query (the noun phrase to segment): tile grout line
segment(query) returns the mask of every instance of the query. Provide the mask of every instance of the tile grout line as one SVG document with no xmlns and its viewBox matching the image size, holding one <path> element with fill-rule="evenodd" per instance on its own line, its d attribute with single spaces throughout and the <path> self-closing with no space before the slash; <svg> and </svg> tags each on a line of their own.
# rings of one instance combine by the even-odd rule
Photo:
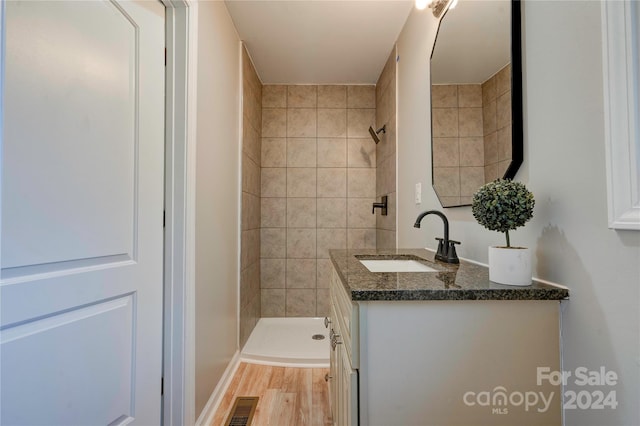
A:
<svg viewBox="0 0 640 426">
<path fill-rule="evenodd" d="M 289 111 L 288 86 L 284 86 L 285 90 L 284 97 L 285 95 L 285 149 L 284 153 L 285 175 L 285 217 L 285 233 L 284 237 L 285 247 L 284 258 L 285 256 L 284 281 L 284 317 L 287 318 L 288 282 L 287 284 L 288 279 L 287 274 L 289 260 L 288 255 L 288 190 L 288 133 Z"/>
<path fill-rule="evenodd" d="M 348 220 L 349 193 L 349 152 L 348 148 L 349 144 L 349 93 L 348 86 L 345 88 L 346 92 L 346 106 L 345 110 L 346 118 L 346 154 L 345 152 L 346 167 L 345 172 L 346 170 L 345 197 L 346 201 L 345 216 L 346 237 L 345 240 L 346 245 L 345 249 L 349 248 L 350 235 L 349 230 L 350 230 Z"/>
<path fill-rule="evenodd" d="M 315 195 L 316 210 L 315 213 L 315 238 L 316 242 L 315 265 L 313 279 L 315 283 L 315 307 L 314 311 L 316 316 L 318 316 L 318 281 L 317 277 L 318 271 L 318 201 L 318 128 L 319 124 L 318 113 L 319 109 L 318 104 L 318 97 L 319 86 L 315 85 L 316 99 L 316 103 L 315 107 L 316 115 L 316 129 L 315 134 L 316 156 L 316 163 L 315 172 L 316 176 Z"/>
</svg>

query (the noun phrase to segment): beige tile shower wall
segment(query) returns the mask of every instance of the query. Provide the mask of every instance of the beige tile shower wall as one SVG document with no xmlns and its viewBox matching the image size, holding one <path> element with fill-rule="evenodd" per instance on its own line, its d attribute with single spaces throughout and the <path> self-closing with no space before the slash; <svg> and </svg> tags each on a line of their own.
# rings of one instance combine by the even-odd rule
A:
<svg viewBox="0 0 640 426">
<path fill-rule="evenodd" d="M 466 204 L 470 204 L 473 193 L 484 184 L 485 174 L 483 127 L 483 117 L 482 86 L 478 85 L 432 85 L 432 125 L 433 133 L 432 152 L 434 165 L 433 170 L 433 179 L 437 194 L 443 206 Z"/>
<path fill-rule="evenodd" d="M 242 157 L 242 210 L 241 225 L 242 229 L 241 246 L 240 314 L 240 347 L 243 347 L 261 315 L 260 268 L 261 185 L 260 180 L 262 115 L 261 99 L 262 95 L 262 84 L 248 55 L 245 48 L 243 48 L 242 60 L 243 64 L 243 134 Z"/>
<path fill-rule="evenodd" d="M 511 67 L 509 63 L 492 77 L 482 84 L 482 90 L 484 149 L 485 154 L 484 169 L 485 181 L 489 182 L 503 176 L 511 161 L 512 152 L 511 99 Z"/>
<path fill-rule="evenodd" d="M 376 156 L 375 145 L 368 134 L 368 128 L 375 120 L 375 86 L 362 86 L 264 85 L 262 103 L 261 221 L 261 271 L 262 317 L 324 316 L 328 314 L 328 281 L 331 267 L 327 249 L 362 248 L 376 248 L 376 222 L 371 210 L 376 190 Z"/>
<path fill-rule="evenodd" d="M 396 106 L 396 50 L 394 46 L 376 85 L 376 130 L 386 125 L 386 132 L 376 147 L 376 159 L 377 163 L 376 176 L 376 195 L 378 202 L 384 194 L 388 196 L 388 215 L 383 217 L 378 209 L 376 213 L 376 242 L 378 248 L 396 248 L 396 242 Z"/>
</svg>

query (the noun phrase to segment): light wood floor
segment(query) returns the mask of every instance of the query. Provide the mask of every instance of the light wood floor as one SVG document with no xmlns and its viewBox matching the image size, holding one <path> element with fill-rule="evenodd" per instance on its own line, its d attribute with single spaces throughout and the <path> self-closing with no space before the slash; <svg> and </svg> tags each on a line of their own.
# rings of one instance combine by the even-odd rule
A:
<svg viewBox="0 0 640 426">
<path fill-rule="evenodd" d="M 229 386 L 217 411 L 213 423 L 209 426 L 223 426 L 237 396 L 258 396 L 259 400 L 251 426 L 299 426 L 303 425 L 318 426 L 332 425 L 329 404 L 328 385 L 323 377 L 330 371 L 326 369 L 316 369 L 276 367 L 245 363 L 241 363 L 238 368 Z"/>
</svg>

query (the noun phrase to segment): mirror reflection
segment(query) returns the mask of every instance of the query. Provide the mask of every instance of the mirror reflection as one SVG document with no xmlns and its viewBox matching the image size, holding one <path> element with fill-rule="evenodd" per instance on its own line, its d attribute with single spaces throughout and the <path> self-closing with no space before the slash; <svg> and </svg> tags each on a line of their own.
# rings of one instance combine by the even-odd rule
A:
<svg viewBox="0 0 640 426">
<path fill-rule="evenodd" d="M 521 160 L 512 156 L 516 145 L 516 157 L 521 157 L 522 147 L 521 117 L 514 126 L 513 116 L 521 116 L 521 96 L 514 96 L 512 88 L 516 86 L 520 92 L 520 49 L 512 53 L 512 3 L 508 1 L 486 1 L 460 0 L 456 8 L 447 11 L 441 20 L 431 60 L 432 156 L 433 185 L 442 206 L 449 207 L 471 204 L 472 195 L 480 186 L 499 177 L 513 177 Z M 513 44 L 519 46 L 519 17 L 518 17 L 517 39 Z M 512 74 L 517 76 L 517 82 L 512 81 Z M 517 63 L 513 58 L 517 54 Z"/>
</svg>

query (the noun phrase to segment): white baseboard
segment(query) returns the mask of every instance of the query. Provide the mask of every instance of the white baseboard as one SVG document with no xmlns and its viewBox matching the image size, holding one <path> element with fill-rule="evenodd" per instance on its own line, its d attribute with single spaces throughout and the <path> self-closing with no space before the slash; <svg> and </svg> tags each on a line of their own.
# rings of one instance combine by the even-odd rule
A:
<svg viewBox="0 0 640 426">
<path fill-rule="evenodd" d="M 240 351 L 238 350 L 234 355 L 206 404 L 200 415 L 195 423 L 195 426 L 206 426 L 211 424 L 214 418 L 216 412 L 235 373 L 240 363 Z"/>
</svg>

